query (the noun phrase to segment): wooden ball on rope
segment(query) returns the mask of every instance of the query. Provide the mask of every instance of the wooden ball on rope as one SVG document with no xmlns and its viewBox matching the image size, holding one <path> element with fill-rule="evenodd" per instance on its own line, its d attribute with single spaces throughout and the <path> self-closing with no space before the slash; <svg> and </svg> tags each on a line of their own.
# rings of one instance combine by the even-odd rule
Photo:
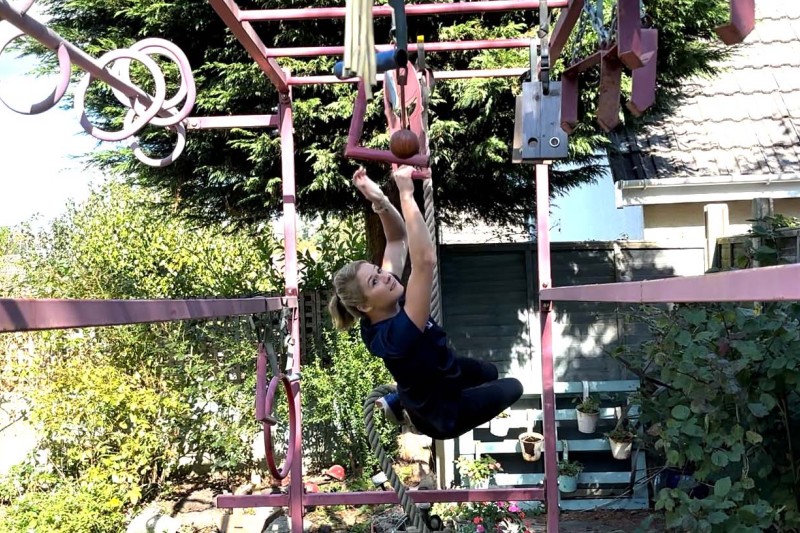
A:
<svg viewBox="0 0 800 533">
<path fill-rule="evenodd" d="M 412 131 L 410 129 L 402 128 L 392 134 L 389 145 L 391 153 L 401 159 L 408 159 L 419 153 L 420 147 L 419 137 Z"/>
</svg>

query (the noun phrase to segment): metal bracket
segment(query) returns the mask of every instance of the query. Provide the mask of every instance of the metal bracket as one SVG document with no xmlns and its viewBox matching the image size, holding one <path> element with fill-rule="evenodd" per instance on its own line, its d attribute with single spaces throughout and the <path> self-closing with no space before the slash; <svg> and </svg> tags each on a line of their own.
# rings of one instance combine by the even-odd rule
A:
<svg viewBox="0 0 800 533">
<path fill-rule="evenodd" d="M 568 136 L 561 126 L 561 82 L 550 81 L 548 94 L 544 94 L 544 84 L 540 81 L 522 82 L 522 93 L 517 96 L 516 105 L 514 138 L 512 152 L 512 162 L 517 163 L 533 163 L 543 160 L 563 159 L 568 157 Z"/>
</svg>

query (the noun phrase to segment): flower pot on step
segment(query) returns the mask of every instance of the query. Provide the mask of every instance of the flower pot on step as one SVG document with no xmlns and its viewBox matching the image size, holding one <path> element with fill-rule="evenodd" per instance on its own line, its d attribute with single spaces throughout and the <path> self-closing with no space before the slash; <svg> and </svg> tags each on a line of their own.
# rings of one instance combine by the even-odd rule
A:
<svg viewBox="0 0 800 533">
<path fill-rule="evenodd" d="M 558 475 L 558 481 L 559 491 L 563 493 L 574 493 L 577 489 L 578 476 L 574 476 Z"/>
<path fill-rule="evenodd" d="M 577 416 L 578 430 L 583 433 L 590 434 L 595 432 L 599 416 L 599 411 L 597 412 L 586 413 L 578 409 L 576 409 Z"/>
<path fill-rule="evenodd" d="M 544 437 L 542 434 L 534 432 L 524 432 L 518 436 L 523 457 L 527 461 L 538 461 L 541 456 L 542 448 L 544 441 Z"/>
<path fill-rule="evenodd" d="M 634 437 L 633 432 L 618 429 L 608 434 L 608 435 L 612 456 L 616 459 L 624 460 L 629 458 L 631 454 Z"/>
<path fill-rule="evenodd" d="M 489 429 L 491 434 L 500 437 L 506 437 L 511 427 L 511 420 L 508 416 L 504 418 L 496 418 L 491 420 Z"/>
</svg>

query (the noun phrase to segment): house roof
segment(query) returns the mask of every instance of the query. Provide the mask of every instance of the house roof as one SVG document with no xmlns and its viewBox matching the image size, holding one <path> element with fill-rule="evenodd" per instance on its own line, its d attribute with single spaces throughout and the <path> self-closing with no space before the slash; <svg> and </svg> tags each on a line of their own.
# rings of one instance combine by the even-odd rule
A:
<svg viewBox="0 0 800 533">
<path fill-rule="evenodd" d="M 674 114 L 647 125 L 635 137 L 625 131 L 617 133 L 614 140 L 621 152 L 620 157 L 611 157 L 615 181 L 673 178 L 715 178 L 725 176 L 777 176 L 800 173 L 800 0 L 757 0 L 756 4 L 756 27 L 741 45 L 737 45 L 729 58 L 720 64 L 722 71 L 713 79 L 699 77 L 686 82 L 686 98 Z"/>
</svg>

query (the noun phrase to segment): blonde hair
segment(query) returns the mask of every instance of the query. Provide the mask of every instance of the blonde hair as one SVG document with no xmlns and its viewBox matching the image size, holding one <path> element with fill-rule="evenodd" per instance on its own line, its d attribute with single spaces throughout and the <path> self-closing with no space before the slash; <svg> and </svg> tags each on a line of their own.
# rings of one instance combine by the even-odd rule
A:
<svg viewBox="0 0 800 533">
<path fill-rule="evenodd" d="M 333 285 L 334 293 L 328 305 L 329 311 L 333 320 L 334 328 L 342 330 L 349 329 L 355 323 L 356 319 L 363 318 L 364 314 L 357 309 L 358 305 L 363 305 L 366 301 L 357 276 L 358 269 L 368 261 L 358 260 L 349 263 L 337 271 L 333 278 Z"/>
</svg>

